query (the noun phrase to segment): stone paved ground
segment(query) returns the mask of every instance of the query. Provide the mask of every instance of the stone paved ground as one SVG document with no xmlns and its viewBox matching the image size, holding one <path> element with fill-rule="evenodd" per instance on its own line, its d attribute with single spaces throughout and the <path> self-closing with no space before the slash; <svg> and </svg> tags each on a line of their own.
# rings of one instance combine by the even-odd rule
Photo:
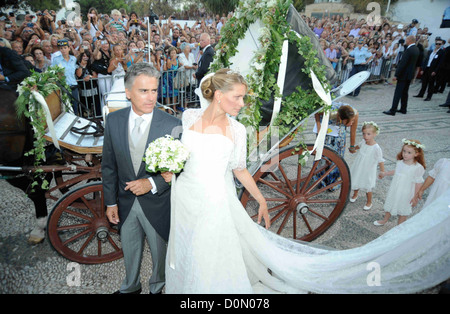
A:
<svg viewBox="0 0 450 314">
<path fill-rule="evenodd" d="M 65 280 L 74 270 L 69 261 L 54 251 L 47 240 L 38 245 L 27 244 L 27 237 L 33 227 L 34 213 L 31 201 L 24 196 L 23 192 L 0 180 L 0 294 L 13 293 L 35 294 L 40 293 L 70 293 L 75 294 L 110 293 L 118 289 L 123 278 L 124 268 L 122 260 L 100 265 L 80 265 L 81 282 L 80 286 L 69 286 Z M 440 157 L 450 157 L 450 141 L 448 137 L 448 131 L 450 127 L 450 114 L 437 105 L 444 102 L 449 88 L 442 94 L 434 95 L 432 101 L 428 102 L 412 97 L 419 90 L 419 82 L 411 86 L 408 111 L 407 115 L 398 114 L 394 117 L 384 115 L 381 111 L 389 109 L 395 86 L 375 85 L 364 85 L 359 97 L 346 97 L 340 100 L 349 103 L 360 111 L 360 125 L 365 121 L 374 121 L 381 126 L 381 134 L 376 138 L 383 150 L 386 169 L 391 171 L 395 165 L 395 155 L 400 151 L 402 138 L 412 138 L 421 140 L 426 147 L 426 159 L 429 171 Z M 362 210 L 365 200 L 363 195 L 354 203 L 347 206 L 344 212 L 329 230 L 313 242 L 341 249 L 356 247 L 364 244 L 395 227 L 395 220 L 382 227 L 376 227 L 371 223 L 383 216 L 382 206 L 392 177 L 378 181 L 374 197 L 374 205 L 371 211 L 366 212 Z M 142 273 L 143 293 L 148 292 L 148 287 L 145 283 L 150 275 L 151 261 L 147 247 L 143 262 Z M 304 135 L 307 142 L 314 142 L 312 131 L 312 121 Z M 345 158 L 348 164 L 352 163 L 354 156 L 347 152 Z M 438 293 L 439 287 L 424 291 L 423 293 Z M 357 142 L 362 139 L 360 131 L 357 133 Z M 422 203 L 420 203 L 413 213 L 420 210 Z M 48 201 L 49 209 L 53 205 L 53 201 Z"/>
</svg>

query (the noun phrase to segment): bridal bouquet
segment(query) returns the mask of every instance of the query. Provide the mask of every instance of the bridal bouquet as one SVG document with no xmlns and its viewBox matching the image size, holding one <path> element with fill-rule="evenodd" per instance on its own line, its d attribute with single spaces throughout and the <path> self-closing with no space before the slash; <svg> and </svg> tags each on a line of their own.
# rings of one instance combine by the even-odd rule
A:
<svg viewBox="0 0 450 314">
<path fill-rule="evenodd" d="M 189 157 L 189 150 L 178 140 L 167 134 L 165 137 L 161 137 L 151 142 L 146 150 L 143 160 L 146 164 L 146 170 L 153 173 L 158 172 L 164 172 L 168 171 L 174 173 L 179 173 L 183 168 L 185 163 Z"/>
</svg>

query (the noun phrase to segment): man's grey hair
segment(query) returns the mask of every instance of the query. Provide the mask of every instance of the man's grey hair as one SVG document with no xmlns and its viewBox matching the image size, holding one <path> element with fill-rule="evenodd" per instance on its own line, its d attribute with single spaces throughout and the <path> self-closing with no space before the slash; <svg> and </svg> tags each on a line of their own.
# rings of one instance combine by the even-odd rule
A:
<svg viewBox="0 0 450 314">
<path fill-rule="evenodd" d="M 125 88 L 130 89 L 132 89 L 133 84 L 136 77 L 143 74 L 149 77 L 153 77 L 157 79 L 159 82 L 160 75 L 161 75 L 159 71 L 152 65 L 148 63 L 144 62 L 141 62 L 134 64 L 127 69 L 124 79 Z"/>
</svg>

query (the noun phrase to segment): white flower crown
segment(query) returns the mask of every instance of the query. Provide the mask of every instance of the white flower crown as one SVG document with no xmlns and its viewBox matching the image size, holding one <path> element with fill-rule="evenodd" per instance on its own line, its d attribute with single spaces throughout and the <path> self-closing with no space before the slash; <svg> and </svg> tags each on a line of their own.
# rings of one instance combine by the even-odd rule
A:
<svg viewBox="0 0 450 314">
<path fill-rule="evenodd" d="M 416 142 L 409 140 L 408 140 L 404 138 L 405 139 L 402 139 L 403 144 L 408 145 L 415 146 L 416 148 L 424 150 L 425 148 L 425 146 Z"/>
<path fill-rule="evenodd" d="M 378 135 L 380 133 L 380 129 L 378 125 L 374 122 L 372 121 L 368 121 L 370 122 L 365 121 L 364 123 L 363 121 L 363 128 L 366 125 L 372 125 L 374 127 L 376 131 L 376 135 Z"/>
</svg>

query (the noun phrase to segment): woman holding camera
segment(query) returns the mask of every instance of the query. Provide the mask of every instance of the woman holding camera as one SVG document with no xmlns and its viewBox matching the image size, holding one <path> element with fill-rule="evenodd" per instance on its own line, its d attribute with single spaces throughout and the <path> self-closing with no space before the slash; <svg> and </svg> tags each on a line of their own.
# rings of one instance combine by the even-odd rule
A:
<svg viewBox="0 0 450 314">
<path fill-rule="evenodd" d="M 143 61 L 144 53 L 144 51 L 138 48 L 136 43 L 134 41 L 130 41 L 128 44 L 128 53 L 126 56 L 126 64 L 128 68 L 132 65 Z"/>
<path fill-rule="evenodd" d="M 135 12 L 131 12 L 130 15 L 130 17 L 128 21 L 127 26 L 129 34 L 131 34 L 132 31 L 135 30 L 135 34 L 139 35 L 140 33 L 140 31 L 147 29 L 147 27 L 138 17 L 137 13 Z"/>
<path fill-rule="evenodd" d="M 95 8 L 91 7 L 88 12 L 88 20 L 86 24 L 86 26 L 89 32 L 93 38 L 98 37 L 96 32 L 98 32 L 102 33 L 104 28 L 102 23 L 98 16 L 98 12 Z M 102 38 L 102 35 L 100 35 L 100 38 Z"/>
<path fill-rule="evenodd" d="M 127 68 L 126 60 L 123 49 L 120 45 L 114 45 L 113 50 L 112 57 L 109 64 L 108 71 L 109 72 L 113 75 L 113 79 L 116 76 L 124 76 Z"/>
</svg>

